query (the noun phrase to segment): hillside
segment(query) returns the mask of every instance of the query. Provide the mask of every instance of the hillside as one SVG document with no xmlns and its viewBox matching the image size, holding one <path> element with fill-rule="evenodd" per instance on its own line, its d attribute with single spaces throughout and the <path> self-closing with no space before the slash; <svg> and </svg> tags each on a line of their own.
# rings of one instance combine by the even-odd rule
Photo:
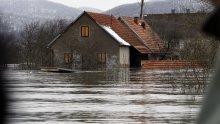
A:
<svg viewBox="0 0 220 124">
<path fill-rule="evenodd" d="M 0 18 L 3 18 L 3 21 L 7 22 L 10 26 L 11 27 L 11 31 L 14 31 L 19 32 L 23 27 L 24 23 L 29 23 L 33 21 L 44 21 L 49 19 L 62 18 L 68 19 L 72 21 L 74 19 L 84 10 L 88 11 L 99 12 L 99 13 L 103 12 L 97 9 L 86 7 L 76 8 L 68 7 L 64 5 L 56 3 L 51 2 L 46 0 L 1 0 L 0 9 Z M 186 12 L 186 9 L 190 9 L 191 12 L 203 11 L 208 9 L 212 6 L 205 6 L 200 3 L 196 2 L 191 2 L 194 0 L 166 0 L 168 1 L 147 2 L 145 3 L 144 12 L 145 14 L 164 13 L 170 13 L 172 9 L 175 9 L 176 13 Z M 118 17 L 119 16 L 139 16 L 140 10 L 140 5 L 139 3 L 135 3 L 133 4 L 128 4 L 119 6 L 112 9 L 102 13 L 111 14 L 112 14 Z"/>
<path fill-rule="evenodd" d="M 86 11 L 98 13 L 102 13 L 103 11 L 95 8 L 87 7 L 79 7 L 81 8 L 77 8 L 82 11 Z"/>
<path fill-rule="evenodd" d="M 0 17 L 4 19 L 7 23 L 9 23 L 12 29 L 12 30 L 17 31 L 21 30 L 24 23 L 28 23 L 34 21 L 42 21 L 50 19 L 59 18 L 73 19 L 79 15 L 82 11 L 78 9 L 69 7 L 59 4 L 51 2 L 44 0 L 1 0 L 0 9 Z"/>
<path fill-rule="evenodd" d="M 175 13 L 184 13 L 188 10 L 187 9 L 194 13 L 194 12 L 203 11 L 210 11 L 212 7 L 213 6 L 209 5 L 199 2 L 195 0 L 168 0 L 164 1 L 160 1 L 146 2 L 145 1 L 144 14 L 156 14 L 171 13 L 171 10 L 175 10 Z M 119 6 L 105 12 L 105 13 L 114 15 L 115 16 L 139 16 L 140 10 L 140 3 L 136 3 L 132 4 L 128 4 Z"/>
</svg>

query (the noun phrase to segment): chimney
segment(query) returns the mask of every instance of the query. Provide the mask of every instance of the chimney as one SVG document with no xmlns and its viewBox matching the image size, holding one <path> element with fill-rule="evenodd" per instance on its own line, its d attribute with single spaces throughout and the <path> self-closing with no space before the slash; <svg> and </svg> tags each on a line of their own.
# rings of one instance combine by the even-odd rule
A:
<svg viewBox="0 0 220 124">
<path fill-rule="evenodd" d="M 137 25 L 139 22 L 139 17 L 134 17 L 134 21 Z"/>
<path fill-rule="evenodd" d="M 141 25 L 144 30 L 146 27 L 146 26 L 145 22 L 142 22 Z"/>
<path fill-rule="evenodd" d="M 171 13 L 174 14 L 175 14 L 175 9 L 171 9 Z"/>
<path fill-rule="evenodd" d="M 186 9 L 186 13 L 190 13 L 190 9 Z"/>
</svg>

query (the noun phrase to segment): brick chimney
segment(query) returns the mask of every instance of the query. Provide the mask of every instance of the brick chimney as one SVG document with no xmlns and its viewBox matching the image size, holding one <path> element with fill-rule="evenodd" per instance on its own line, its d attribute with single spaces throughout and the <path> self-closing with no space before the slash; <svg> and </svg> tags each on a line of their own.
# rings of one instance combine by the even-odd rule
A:
<svg viewBox="0 0 220 124">
<path fill-rule="evenodd" d="M 146 27 L 146 26 L 145 22 L 142 22 L 141 25 L 144 30 Z"/>
<path fill-rule="evenodd" d="M 134 17 L 134 21 L 137 25 L 139 22 L 139 17 Z"/>
<path fill-rule="evenodd" d="M 175 9 L 171 9 L 171 13 L 174 14 L 175 14 Z"/>
</svg>

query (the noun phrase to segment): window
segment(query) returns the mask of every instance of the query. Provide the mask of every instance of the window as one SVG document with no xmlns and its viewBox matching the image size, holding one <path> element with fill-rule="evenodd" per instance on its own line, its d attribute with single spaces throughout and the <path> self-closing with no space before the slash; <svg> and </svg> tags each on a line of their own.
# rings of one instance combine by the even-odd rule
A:
<svg viewBox="0 0 220 124">
<path fill-rule="evenodd" d="M 73 55 L 72 53 L 64 53 L 64 63 L 67 64 L 71 64 L 72 63 Z"/>
<path fill-rule="evenodd" d="M 104 53 L 98 53 L 97 55 L 98 59 L 98 63 L 105 64 L 106 62 L 106 53 L 102 52 Z"/>
<path fill-rule="evenodd" d="M 81 37 L 89 37 L 89 27 L 87 26 L 82 26 L 81 29 Z"/>
</svg>

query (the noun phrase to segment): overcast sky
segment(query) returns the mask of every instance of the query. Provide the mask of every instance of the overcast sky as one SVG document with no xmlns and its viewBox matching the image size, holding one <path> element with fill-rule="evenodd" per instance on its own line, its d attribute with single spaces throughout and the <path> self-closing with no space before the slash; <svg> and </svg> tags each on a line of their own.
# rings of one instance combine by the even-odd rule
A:
<svg viewBox="0 0 220 124">
<path fill-rule="evenodd" d="M 48 0 L 51 1 L 64 4 L 65 5 L 72 7 L 77 7 L 75 8 L 82 7 L 89 7 L 96 8 L 102 10 L 106 10 L 110 9 L 119 5 L 131 3 L 139 2 L 142 0 Z M 157 1 L 155 0 L 144 0 L 147 1 Z"/>
</svg>

